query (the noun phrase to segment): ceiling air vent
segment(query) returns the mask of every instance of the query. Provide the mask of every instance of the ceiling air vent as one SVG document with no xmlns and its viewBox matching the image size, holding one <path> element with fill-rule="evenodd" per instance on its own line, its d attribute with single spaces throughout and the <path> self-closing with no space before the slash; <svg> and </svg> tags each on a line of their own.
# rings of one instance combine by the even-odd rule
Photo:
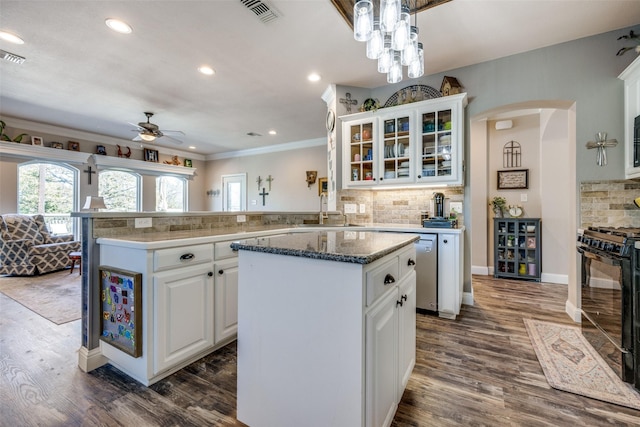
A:
<svg viewBox="0 0 640 427">
<path fill-rule="evenodd" d="M 21 64 L 25 62 L 25 58 L 20 56 L 0 49 L 0 59 L 3 59 L 17 64 Z"/>
<path fill-rule="evenodd" d="M 264 23 L 269 23 L 277 19 L 281 15 L 273 7 L 264 2 L 260 0 L 240 0 L 242 4 L 250 10 Z"/>
</svg>

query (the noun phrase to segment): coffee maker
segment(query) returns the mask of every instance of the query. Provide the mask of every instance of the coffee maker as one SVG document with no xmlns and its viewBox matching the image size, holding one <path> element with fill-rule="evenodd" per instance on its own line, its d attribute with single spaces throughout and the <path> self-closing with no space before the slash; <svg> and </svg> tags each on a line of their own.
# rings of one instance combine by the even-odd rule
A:
<svg viewBox="0 0 640 427">
<path fill-rule="evenodd" d="M 431 204 L 431 209 L 433 213 L 433 218 L 423 218 L 423 227 L 430 228 L 457 228 L 457 219 L 449 219 L 448 204 L 444 194 L 439 192 L 434 192 Z"/>
</svg>

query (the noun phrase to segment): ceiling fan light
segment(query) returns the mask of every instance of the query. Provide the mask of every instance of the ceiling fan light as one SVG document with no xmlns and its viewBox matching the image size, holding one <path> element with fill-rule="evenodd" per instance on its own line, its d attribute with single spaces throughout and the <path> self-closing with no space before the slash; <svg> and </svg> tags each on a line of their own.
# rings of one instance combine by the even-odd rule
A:
<svg viewBox="0 0 640 427">
<path fill-rule="evenodd" d="M 143 140 L 149 142 L 154 141 L 156 138 L 156 136 L 152 134 L 144 133 L 139 133 L 139 137 Z"/>
<path fill-rule="evenodd" d="M 18 36 L 12 33 L 5 31 L 0 31 L 0 39 L 16 44 L 24 44 L 24 40 Z"/>
</svg>

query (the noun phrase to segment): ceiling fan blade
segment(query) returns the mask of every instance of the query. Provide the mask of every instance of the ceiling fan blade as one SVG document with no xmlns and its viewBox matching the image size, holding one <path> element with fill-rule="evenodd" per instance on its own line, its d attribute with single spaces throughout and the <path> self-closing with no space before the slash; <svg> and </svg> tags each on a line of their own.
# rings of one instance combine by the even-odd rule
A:
<svg viewBox="0 0 640 427">
<path fill-rule="evenodd" d="M 135 127 L 137 129 L 135 130 L 131 130 L 134 131 L 141 131 L 145 129 L 146 128 L 141 127 L 140 125 L 129 122 L 126 122 L 129 124 Z"/>
<path fill-rule="evenodd" d="M 166 139 L 175 144 L 179 145 L 183 144 L 183 141 L 180 140 L 167 135 L 163 135 L 158 138 Z"/>
<path fill-rule="evenodd" d="M 162 129 L 161 132 L 164 134 L 168 133 L 172 133 L 177 134 L 184 135 L 186 134 L 182 131 L 178 130 L 166 130 Z"/>
</svg>

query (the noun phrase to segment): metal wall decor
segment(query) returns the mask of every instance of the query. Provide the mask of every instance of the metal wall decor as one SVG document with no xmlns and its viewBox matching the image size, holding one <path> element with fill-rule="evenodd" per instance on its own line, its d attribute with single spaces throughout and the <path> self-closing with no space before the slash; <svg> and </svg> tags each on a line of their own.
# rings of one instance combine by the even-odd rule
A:
<svg viewBox="0 0 640 427">
<path fill-rule="evenodd" d="M 521 147 L 519 143 L 513 140 L 506 143 L 503 148 L 503 168 L 521 167 Z"/>
<path fill-rule="evenodd" d="M 351 99 L 351 95 L 350 93 L 346 93 L 344 98 L 340 98 L 339 102 L 344 105 L 345 105 L 346 111 L 347 113 L 351 113 L 351 106 L 353 105 L 357 105 L 357 100 L 353 99 Z"/>
<path fill-rule="evenodd" d="M 412 85 L 399 90 L 389 97 L 385 103 L 383 108 L 415 102 L 442 97 L 442 95 L 440 91 L 428 85 Z"/>
</svg>

